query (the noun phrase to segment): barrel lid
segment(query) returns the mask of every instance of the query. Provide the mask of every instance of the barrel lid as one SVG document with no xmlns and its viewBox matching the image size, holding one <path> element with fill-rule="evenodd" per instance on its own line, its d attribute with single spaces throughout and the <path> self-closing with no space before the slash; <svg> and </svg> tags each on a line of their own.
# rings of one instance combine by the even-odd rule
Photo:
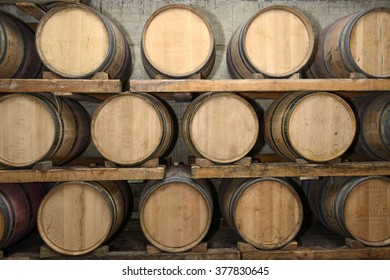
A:
<svg viewBox="0 0 390 280">
<path fill-rule="evenodd" d="M 47 245 L 56 251 L 64 254 L 73 255 L 79 255 L 87 253 L 95 249 L 104 242 L 110 233 L 113 217 L 112 209 L 109 206 L 106 199 L 103 194 L 89 184 L 84 182 L 69 182 L 56 186 L 46 195 L 41 204 L 38 211 L 38 227 L 40 235 Z"/>
<path fill-rule="evenodd" d="M 196 149 L 203 157 L 216 162 L 227 163 L 237 161 L 249 153 L 256 143 L 259 131 L 259 124 L 257 115 L 254 109 L 246 100 L 241 97 L 231 93 L 219 93 L 217 94 L 211 94 L 208 98 L 199 99 L 199 103 L 195 109 L 191 117 L 189 131 L 192 143 Z"/>
<path fill-rule="evenodd" d="M 55 117 L 49 107 L 41 99 L 29 94 L 11 94 L 0 98 L 0 118 L 2 121 L 0 127 L 0 137 L 2 140 L 2 145 L 0 145 L 0 163 L 10 166 L 19 167 L 29 166 L 44 158 L 51 150 L 57 136 L 56 123 Z"/>
<path fill-rule="evenodd" d="M 95 145 L 99 152 L 106 158 L 116 163 L 126 165 L 137 164 L 146 160 L 153 155 L 160 145 L 164 132 L 163 121 L 158 108 L 148 99 L 144 96 L 133 94 L 121 94 L 108 99 L 100 105 L 93 116 L 92 125 L 92 138 Z"/>
<path fill-rule="evenodd" d="M 36 32 L 36 43 L 38 53 L 43 63 L 52 71 L 67 78 L 87 76 L 91 75 L 95 72 L 101 71 L 106 61 L 109 56 L 112 32 L 107 26 L 102 17 L 95 10 L 83 5 L 66 5 L 50 10 L 41 21 Z"/>
<path fill-rule="evenodd" d="M 268 249 L 272 249 L 280 247 L 286 244 L 294 238 L 300 229 L 303 220 L 302 205 L 296 192 L 286 183 L 280 180 L 274 179 L 262 179 L 256 181 L 248 186 L 237 199 L 234 208 L 234 223 L 237 230 L 243 239 L 259 248 Z"/>
<path fill-rule="evenodd" d="M 143 206 L 140 212 L 140 219 L 142 228 L 145 235 L 152 244 L 165 251 L 174 252 L 186 251 L 200 242 L 204 237 L 208 231 L 211 221 L 211 207 L 201 192 L 194 187 L 184 182 L 169 182 L 157 188 L 146 197 L 144 199 Z"/>
<path fill-rule="evenodd" d="M 390 244 L 390 179 L 385 177 L 369 177 L 366 179 L 359 182 L 350 192 L 344 204 L 344 218 L 347 229 L 353 237 L 365 244 L 375 246 L 382 246 Z"/>
<path fill-rule="evenodd" d="M 355 136 L 356 128 L 356 122 L 353 110 L 343 99 L 333 94 L 324 92 L 316 92 L 304 96 L 297 102 L 289 113 L 287 133 L 289 141 L 294 149 L 301 157 L 310 161 L 321 162 L 325 162 L 336 158 L 342 155 L 350 146 Z"/>
<path fill-rule="evenodd" d="M 214 49 L 214 40 L 211 27 L 206 17 L 196 9 L 187 5 L 177 4 L 165 6 L 153 13 L 146 23 L 143 31 L 142 40 L 143 52 L 149 63 L 161 73 L 165 73 L 172 77 L 176 77 L 185 76 L 199 72 L 207 63 L 211 56 Z"/>
<path fill-rule="evenodd" d="M 284 77 L 292 74 L 300 70 L 308 61 L 312 53 L 314 44 L 314 37 L 312 27 L 306 17 L 297 10 L 286 6 L 276 5 L 261 10 L 246 23 L 246 31 L 243 38 L 244 46 L 244 51 L 249 61 L 259 72 L 276 77 Z"/>
<path fill-rule="evenodd" d="M 349 49 L 354 62 L 362 72 L 375 77 L 389 77 L 390 75 L 390 23 L 390 8 L 374 8 L 357 15 L 351 25 L 352 29 L 349 30 Z"/>
</svg>

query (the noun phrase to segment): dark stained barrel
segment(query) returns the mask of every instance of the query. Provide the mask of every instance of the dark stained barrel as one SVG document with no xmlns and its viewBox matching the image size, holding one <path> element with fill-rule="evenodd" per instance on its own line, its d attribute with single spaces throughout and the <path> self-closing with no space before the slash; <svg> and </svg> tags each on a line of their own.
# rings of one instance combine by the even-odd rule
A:
<svg viewBox="0 0 390 280">
<path fill-rule="evenodd" d="M 12 184 L 0 184 L 0 249 L 8 247 L 14 244 L 30 233 L 35 228 L 36 224 L 37 214 L 39 205 L 45 194 L 45 188 L 39 183 Z"/>
</svg>

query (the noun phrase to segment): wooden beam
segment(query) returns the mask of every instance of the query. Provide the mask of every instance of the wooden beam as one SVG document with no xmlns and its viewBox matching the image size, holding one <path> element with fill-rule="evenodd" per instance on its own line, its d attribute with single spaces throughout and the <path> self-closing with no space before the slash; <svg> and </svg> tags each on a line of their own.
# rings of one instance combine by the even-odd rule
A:
<svg viewBox="0 0 390 280">
<path fill-rule="evenodd" d="M 85 93 L 91 93 L 95 96 L 101 93 L 105 94 L 110 93 L 120 93 L 122 90 L 122 85 L 120 80 L 81 80 L 73 79 L 69 80 L 67 79 L 0 79 L 0 93 L 32 92 L 62 92 Z"/>
<path fill-rule="evenodd" d="M 166 93 L 189 92 L 278 92 L 307 91 L 329 91 L 333 92 L 356 91 L 362 92 L 369 91 L 390 91 L 390 79 L 300 79 L 296 80 L 290 79 L 251 79 L 247 80 L 130 80 L 130 91 L 135 92 L 157 92 Z"/>
<path fill-rule="evenodd" d="M 19 2 L 15 4 L 19 9 L 35 18 L 35 19 L 39 20 L 46 15 L 46 12 L 41 8 L 34 3 L 28 2 Z"/>
<path fill-rule="evenodd" d="M 324 164 L 299 164 L 290 162 L 288 163 L 282 162 L 284 163 L 254 163 L 250 166 L 230 165 L 219 165 L 203 167 L 192 165 L 192 178 L 241 178 L 262 177 L 266 177 L 270 176 L 275 177 L 312 177 L 335 176 L 353 176 L 390 175 L 390 162 L 364 162 L 346 163 Z"/>
<path fill-rule="evenodd" d="M 56 167 L 47 171 L 31 170 L 0 170 L 0 183 L 13 183 L 36 182 L 46 182 L 69 181 L 77 180 L 90 181 L 99 180 L 103 181 L 108 180 L 150 180 L 163 179 L 165 176 L 165 165 L 153 168 L 140 167 L 130 168 L 102 168 L 64 167 Z"/>
<path fill-rule="evenodd" d="M 45 4 L 55 2 L 64 2 L 69 4 L 80 3 L 80 1 L 78 0 L 22 0 L 24 1 L 18 0 L 2 0 L 0 4 L 14 4 L 20 2 L 26 2 L 38 4 Z"/>
</svg>

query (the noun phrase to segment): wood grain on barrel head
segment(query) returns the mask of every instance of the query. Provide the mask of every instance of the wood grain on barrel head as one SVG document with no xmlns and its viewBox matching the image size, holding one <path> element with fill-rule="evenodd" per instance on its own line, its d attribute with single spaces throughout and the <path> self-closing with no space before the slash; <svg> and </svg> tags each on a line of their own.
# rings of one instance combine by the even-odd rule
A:
<svg viewBox="0 0 390 280">
<path fill-rule="evenodd" d="M 345 101 L 336 95 L 324 93 L 314 93 L 306 96 L 296 106 L 291 113 L 287 132 L 291 144 L 298 153 L 306 159 L 314 161 L 326 161 L 331 160 L 340 156 L 348 149 L 354 139 L 356 128 L 356 121 L 353 111 Z"/>
<path fill-rule="evenodd" d="M 145 235 L 149 236 L 150 241 L 159 248 L 165 248 L 169 249 L 186 247 L 190 248 L 201 241 L 207 232 L 210 222 L 210 208 L 204 197 L 194 188 L 184 183 L 176 182 L 168 183 L 154 191 L 146 200 L 142 213 L 141 221 Z"/>
<path fill-rule="evenodd" d="M 236 226 L 243 238 L 252 242 L 264 248 L 264 246 L 275 246 L 284 244 L 293 238 L 299 230 L 303 219 L 302 212 L 302 206 L 299 199 L 296 194 L 291 191 L 288 187 L 280 182 L 269 180 L 257 182 L 246 189 L 239 198 L 236 205 L 234 218 Z"/>
<path fill-rule="evenodd" d="M 214 43 L 210 26 L 201 15 L 192 8 L 182 5 L 170 5 L 165 8 L 158 10 L 150 19 L 145 26 L 143 37 L 143 45 L 145 54 L 151 64 L 161 71 L 169 74 L 173 76 L 186 74 L 204 66 L 211 54 Z"/>
<path fill-rule="evenodd" d="M 77 254 L 90 251 L 104 242 L 110 231 L 113 217 L 107 202 L 101 193 L 97 190 L 81 183 L 68 183 L 60 187 L 56 187 L 55 191 L 50 192 L 43 200 L 38 213 L 38 226 L 40 234 L 45 243 L 57 252 L 70 254 L 73 252 Z"/>
<path fill-rule="evenodd" d="M 308 60 L 312 51 L 313 45 L 313 37 L 311 28 L 309 23 L 305 21 L 303 17 L 298 17 L 297 11 L 288 9 L 288 7 L 276 8 L 271 8 L 259 13 L 250 24 L 246 34 L 245 45 L 247 54 L 250 61 L 257 69 L 264 73 L 271 75 L 282 75 L 290 72 L 294 70 L 299 70 Z"/>
<path fill-rule="evenodd" d="M 92 123 L 92 135 L 93 141 L 97 149 L 103 156 L 112 161 L 119 164 L 132 164 L 144 161 L 159 148 L 163 134 L 163 125 L 161 116 L 153 104 L 147 99 L 138 95 L 123 94 L 109 99 L 100 106 L 95 113 Z"/>
<path fill-rule="evenodd" d="M 53 14 L 44 18 L 37 33 L 37 47 L 43 62 L 48 66 L 56 70 L 56 72 L 63 73 L 67 75 L 80 76 L 88 74 L 96 70 L 101 65 L 108 54 L 109 46 L 109 37 L 108 32 L 101 18 L 96 14 L 90 11 L 92 9 L 81 8 L 81 6 L 75 6 L 75 8 L 68 8 Z"/>
<path fill-rule="evenodd" d="M 33 163 L 39 160 L 49 152 L 55 138 L 55 127 L 54 118 L 47 106 L 37 98 L 31 95 L 15 94 L 5 96 L 0 99 L 0 136 L 2 140 L 0 144 L 0 161 L 15 166 L 25 166 Z"/>
<path fill-rule="evenodd" d="M 193 144 L 196 149 L 201 155 L 210 160 L 223 163 L 226 162 L 233 162 L 242 158 L 252 149 L 257 140 L 259 129 L 259 124 L 257 114 L 251 105 L 244 99 L 236 95 L 227 93 L 211 95 L 203 100 L 199 106 L 194 112 L 191 118 L 190 129 L 190 136 Z"/>
<path fill-rule="evenodd" d="M 384 245 L 388 244 L 390 239 L 390 180 L 386 178 L 372 178 L 359 183 L 349 194 L 346 200 L 344 208 L 344 216 L 346 225 L 350 233 L 357 239 L 362 241 L 366 244 L 375 243 L 376 246 L 379 246 L 382 240 Z"/>
<path fill-rule="evenodd" d="M 352 29 L 350 39 L 350 49 L 352 56 L 359 67 L 369 74 L 377 77 L 390 75 L 390 9 L 379 10 L 374 9 L 360 17 Z"/>
</svg>

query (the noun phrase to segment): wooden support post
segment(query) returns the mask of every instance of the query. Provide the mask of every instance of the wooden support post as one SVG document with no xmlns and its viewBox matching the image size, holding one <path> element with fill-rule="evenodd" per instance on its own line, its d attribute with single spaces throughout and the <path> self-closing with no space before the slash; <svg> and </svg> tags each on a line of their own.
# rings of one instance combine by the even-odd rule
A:
<svg viewBox="0 0 390 280">
<path fill-rule="evenodd" d="M 46 245 L 42 245 L 40 248 L 40 257 L 41 259 L 54 258 L 61 258 L 65 256 L 53 250 Z M 109 246 L 105 245 L 102 245 L 93 251 L 83 256 L 83 257 L 87 258 L 92 257 L 99 258 L 107 256 L 109 252 Z"/>
<path fill-rule="evenodd" d="M 197 165 L 201 167 L 212 166 L 216 165 L 215 164 L 215 163 L 207 159 L 201 158 L 196 158 L 195 162 L 196 164 Z"/>
<path fill-rule="evenodd" d="M 206 253 L 208 247 L 207 242 L 203 242 L 198 244 L 186 252 L 187 253 Z M 147 245 L 146 250 L 147 254 L 153 254 L 168 253 L 159 249 L 152 245 Z"/>
<path fill-rule="evenodd" d="M 39 162 L 34 165 L 33 169 L 36 170 L 43 171 L 47 171 L 53 168 L 53 164 L 52 161 L 41 161 L 43 162 Z"/>
<path fill-rule="evenodd" d="M 159 166 L 159 160 L 158 158 L 155 158 L 151 159 L 142 164 L 141 167 L 155 167 Z"/>
<path fill-rule="evenodd" d="M 365 248 L 366 246 L 360 242 L 356 240 L 349 238 L 345 238 L 345 245 L 350 248 L 353 249 L 358 249 Z"/>
<path fill-rule="evenodd" d="M 34 3 L 28 2 L 19 2 L 15 4 L 16 6 L 17 7 L 24 12 L 39 20 L 46 15 L 46 12 Z"/>
<path fill-rule="evenodd" d="M 245 166 L 249 167 L 252 163 L 252 158 L 250 157 L 245 157 L 233 163 L 235 165 Z"/>
<path fill-rule="evenodd" d="M 91 79 L 94 80 L 109 80 L 110 78 L 108 73 L 104 72 L 99 72 L 95 73 Z"/>
</svg>

